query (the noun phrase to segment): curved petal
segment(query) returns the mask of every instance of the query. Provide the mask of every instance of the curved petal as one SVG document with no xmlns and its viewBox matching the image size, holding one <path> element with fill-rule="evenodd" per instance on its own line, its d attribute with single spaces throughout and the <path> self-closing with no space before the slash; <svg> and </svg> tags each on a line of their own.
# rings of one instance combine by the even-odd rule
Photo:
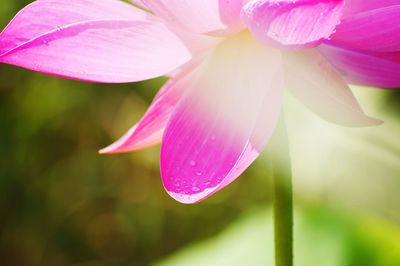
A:
<svg viewBox="0 0 400 266">
<path fill-rule="evenodd" d="M 228 1 L 224 0 L 192 0 L 188 1 L 176 0 L 139 0 L 143 4 L 158 16 L 162 18 L 174 26 L 180 28 L 196 33 L 203 33 L 221 35 L 219 34 L 230 33 L 237 31 L 241 28 L 240 15 L 240 11 L 243 5 L 244 0 L 232 0 Z"/>
<path fill-rule="evenodd" d="M 347 126 L 368 126 L 380 124 L 381 121 L 368 117 L 363 111 L 358 103 L 351 90 L 333 66 L 315 50 L 310 50 L 299 52 L 284 52 L 285 72 L 285 80 L 286 84 L 293 94 L 308 107 L 318 115 L 332 122 Z"/>
<path fill-rule="evenodd" d="M 242 22 L 240 14 L 244 4 L 248 1 L 246 0 L 233 0 L 228 1 L 224 0 L 219 0 L 218 2 L 219 8 L 219 12 L 221 19 L 222 22 L 229 27 L 228 33 L 236 32 L 237 31 L 241 30 L 244 26 L 243 22 Z"/>
<path fill-rule="evenodd" d="M 400 60 L 395 61 L 393 55 L 382 53 L 369 53 L 337 47 L 329 45 L 322 45 L 318 48 L 324 56 L 339 70 L 347 81 L 354 84 L 378 87 L 387 88 L 400 88 Z"/>
<path fill-rule="evenodd" d="M 178 104 L 168 124 L 163 138 L 161 152 L 161 174 L 165 189 L 176 200 L 185 203 L 192 203 L 200 201 L 221 189 L 237 178 L 257 157 L 271 135 L 277 121 L 281 103 L 282 73 L 280 51 L 265 48 L 257 43 L 246 33 L 227 40 L 218 46 L 212 55 L 195 71 L 188 76 L 186 84 L 191 84 L 190 88 Z"/>
<path fill-rule="evenodd" d="M 348 16 L 342 20 L 332 37 L 332 41 L 343 46 L 344 45 L 356 49 L 378 51 L 382 52 L 389 51 L 400 51 L 400 26 L 397 22 L 400 18 L 400 5 L 396 5 L 372 10 Z"/>
<path fill-rule="evenodd" d="M 152 146 L 161 142 L 162 136 L 166 125 L 169 120 L 174 109 L 177 103 L 181 97 L 185 88 L 189 85 L 184 82 L 184 77 L 193 70 L 197 62 L 187 66 L 172 78 L 160 89 L 147 111 L 139 122 L 136 124 L 118 140 L 109 146 L 101 150 L 100 153 L 105 154 L 109 154 L 130 152 L 146 148 Z"/>
<path fill-rule="evenodd" d="M 253 35 L 261 41 L 271 45 L 285 46 L 297 48 L 313 47 L 319 44 L 321 40 L 329 38 L 339 23 L 344 4 L 344 0 L 325 0 L 321 1 L 307 0 L 254 0 L 246 4 L 243 10 L 243 17 Z"/>
<path fill-rule="evenodd" d="M 84 1 L 42 0 L 30 4 L 20 12 L 0 35 L 0 62 L 11 64 L 49 74 L 75 79 L 100 82 L 127 82 L 143 80 L 163 75 L 182 65 L 190 59 L 191 55 L 180 39 L 161 23 L 133 6 L 112 0 L 88 0 Z"/>
<path fill-rule="evenodd" d="M 346 4 L 344 9 L 344 13 L 343 17 L 345 18 L 349 15 L 353 15 L 359 13 L 369 11 L 376 9 L 387 7 L 400 4 L 400 0 L 382 0 L 376 1 L 372 0 L 349 0 L 351 1 L 346 1 Z"/>
<path fill-rule="evenodd" d="M 109 20 L 118 18 L 123 19 L 142 20 L 146 19 L 147 14 L 127 4 L 120 1 L 110 0 L 88 0 L 84 1 L 76 0 L 65 1 L 61 0 L 43 0 L 33 2 L 21 10 L 7 26 L 0 35 L 0 54 L 3 54 L 45 33 L 66 25 L 78 23 L 84 21 L 89 21 L 102 19 Z"/>
</svg>

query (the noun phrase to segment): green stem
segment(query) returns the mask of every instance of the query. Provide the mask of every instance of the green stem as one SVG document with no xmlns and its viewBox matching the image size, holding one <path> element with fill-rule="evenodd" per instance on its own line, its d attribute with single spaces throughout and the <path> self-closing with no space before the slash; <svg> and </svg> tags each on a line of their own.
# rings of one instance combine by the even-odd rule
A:
<svg viewBox="0 0 400 266">
<path fill-rule="evenodd" d="M 288 143 L 287 130 L 282 118 L 279 123 L 275 135 L 274 133 L 273 148 L 273 198 L 274 220 L 275 264 L 277 266 L 293 266 L 293 201 L 292 182 L 290 158 Z"/>
</svg>

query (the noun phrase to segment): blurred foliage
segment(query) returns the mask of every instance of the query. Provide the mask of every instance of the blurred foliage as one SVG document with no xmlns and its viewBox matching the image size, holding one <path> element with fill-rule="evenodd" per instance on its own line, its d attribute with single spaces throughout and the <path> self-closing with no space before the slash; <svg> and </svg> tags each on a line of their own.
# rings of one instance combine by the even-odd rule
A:
<svg viewBox="0 0 400 266">
<path fill-rule="evenodd" d="M 371 217 L 363 216 L 355 218 L 351 215 L 340 213 L 331 209 L 314 207 L 305 209 L 295 214 L 295 250 L 294 266 L 305 266 L 316 265 L 320 266 L 357 265 L 367 265 L 396 266 L 400 265 L 400 227 L 389 224 L 385 221 Z M 256 209 L 246 214 L 245 218 L 240 219 L 215 238 L 201 242 L 184 249 L 167 260 L 155 265 L 159 266 L 184 266 L 188 265 L 197 266 L 206 265 L 210 266 L 231 265 L 274 265 L 273 236 L 272 216 L 266 205 L 264 209 Z"/>
<path fill-rule="evenodd" d="M 202 203 L 191 206 L 179 204 L 171 199 L 164 191 L 159 179 L 158 147 L 131 154 L 117 155 L 99 155 L 97 151 L 115 140 L 138 120 L 165 79 L 159 79 L 135 84 L 109 85 L 83 83 L 51 77 L 10 66 L 0 65 L 0 265 L 10 266 L 51 265 L 101 266 L 106 265 L 150 265 L 158 262 L 162 265 L 244 265 L 271 265 L 272 251 L 271 221 L 266 211 L 270 205 L 270 176 L 268 154 L 252 165 L 245 174 L 226 189 Z M 343 129 L 324 122 L 290 99 L 287 115 L 291 128 L 290 132 L 296 190 L 296 206 L 298 214 L 296 259 L 300 265 L 375 266 L 400 266 L 398 249 L 400 210 L 400 142 L 398 138 L 400 130 L 399 111 L 400 94 L 396 91 L 377 91 L 359 88 L 360 96 L 367 104 L 366 109 L 387 120 L 385 126 L 365 129 Z M 0 7 L 0 23 L 4 26 L 19 9 L 31 1 L 21 0 L 2 0 Z"/>
</svg>

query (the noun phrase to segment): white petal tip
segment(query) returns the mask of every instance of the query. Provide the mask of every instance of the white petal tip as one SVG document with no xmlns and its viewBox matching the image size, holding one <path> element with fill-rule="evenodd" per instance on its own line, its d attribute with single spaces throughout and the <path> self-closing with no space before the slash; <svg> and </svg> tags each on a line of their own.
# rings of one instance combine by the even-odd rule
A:
<svg viewBox="0 0 400 266">
<path fill-rule="evenodd" d="M 112 144 L 98 151 L 99 154 L 113 154 L 118 153 L 123 151 L 119 151 L 118 146 L 114 145 L 116 144 Z"/>
<path fill-rule="evenodd" d="M 369 117 L 369 121 L 370 123 L 364 126 L 379 126 L 385 123 L 384 122 L 384 121 L 380 119 Z"/>
<path fill-rule="evenodd" d="M 139 145 L 131 146 L 129 146 L 129 149 L 125 147 L 124 148 L 123 142 L 121 146 L 121 140 L 118 140 L 110 145 L 100 150 L 99 149 L 99 154 L 110 154 L 125 153 L 132 152 L 138 150 L 143 148 Z"/>
<path fill-rule="evenodd" d="M 210 188 L 198 193 L 189 194 L 185 194 L 169 191 L 166 192 L 175 200 L 180 203 L 189 205 L 198 203 L 206 199 L 219 190 L 214 188 Z"/>
</svg>

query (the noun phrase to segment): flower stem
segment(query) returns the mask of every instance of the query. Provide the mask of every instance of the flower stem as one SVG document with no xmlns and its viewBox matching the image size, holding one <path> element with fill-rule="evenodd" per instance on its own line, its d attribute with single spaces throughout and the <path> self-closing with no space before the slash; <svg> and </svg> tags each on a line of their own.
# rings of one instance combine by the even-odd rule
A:
<svg viewBox="0 0 400 266">
<path fill-rule="evenodd" d="M 287 133 L 285 123 L 282 118 L 278 124 L 276 132 L 274 135 L 273 146 L 273 198 L 274 220 L 274 231 L 275 253 L 275 266 L 293 266 L 293 201 L 292 182 L 290 157 Z"/>
</svg>

